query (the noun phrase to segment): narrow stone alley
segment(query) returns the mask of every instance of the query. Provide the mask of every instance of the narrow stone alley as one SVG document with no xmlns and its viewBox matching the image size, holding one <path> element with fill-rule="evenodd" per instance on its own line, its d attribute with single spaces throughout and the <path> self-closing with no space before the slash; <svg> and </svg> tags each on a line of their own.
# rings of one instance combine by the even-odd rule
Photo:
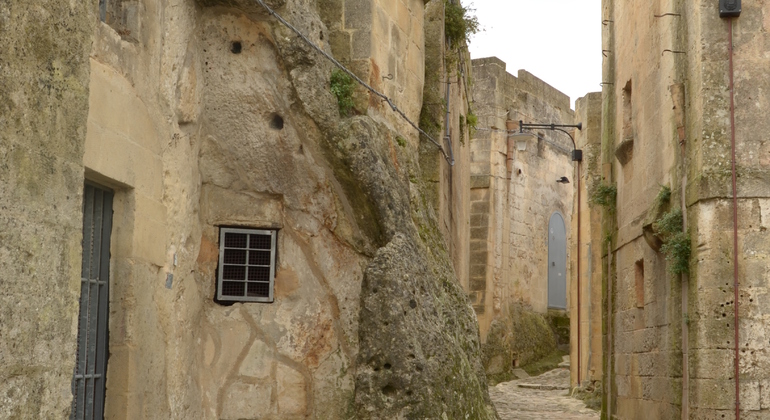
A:
<svg viewBox="0 0 770 420">
<path fill-rule="evenodd" d="M 583 401 L 569 396 L 569 369 L 563 368 L 558 368 L 545 373 L 540 376 L 504 382 L 490 388 L 490 396 L 502 420 L 597 420 L 601 417 L 598 412 L 586 407 Z"/>
</svg>

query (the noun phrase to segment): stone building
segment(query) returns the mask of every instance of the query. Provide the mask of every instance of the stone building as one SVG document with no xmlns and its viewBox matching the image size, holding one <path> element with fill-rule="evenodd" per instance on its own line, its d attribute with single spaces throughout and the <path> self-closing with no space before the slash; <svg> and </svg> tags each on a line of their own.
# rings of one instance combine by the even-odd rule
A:
<svg viewBox="0 0 770 420">
<path fill-rule="evenodd" d="M 605 416 L 615 419 L 736 419 L 770 419 L 769 267 L 768 210 L 770 203 L 768 121 L 770 98 L 767 94 L 770 6 L 762 0 L 744 0 L 738 17 L 720 17 L 720 10 L 736 2 L 663 0 L 655 2 L 632 2 L 604 0 L 602 17 L 604 58 L 602 104 L 602 166 L 596 165 L 592 175 L 601 179 L 605 198 L 609 198 L 602 223 L 611 242 L 609 255 L 603 251 L 605 326 Z"/>
<path fill-rule="evenodd" d="M 376 95 L 358 87 L 352 116 L 342 117 L 329 86 L 333 66 L 257 2 L 236 0 L 111 0 L 87 2 L 11 0 L 0 5 L 0 181 L 0 418 L 66 418 L 68 413 L 103 409 L 108 418 L 466 418 L 492 418 L 474 313 L 455 273 L 452 256 L 466 253 L 458 244 L 467 236 L 468 165 L 451 167 L 440 151 Z M 439 3 L 420 0 L 265 0 L 311 42 L 349 66 L 369 85 L 388 96 L 411 122 L 425 114 L 424 90 L 435 89 L 443 97 L 445 85 L 425 78 L 431 48 L 445 49 Z M 437 138 L 445 154 L 451 144 L 456 160 L 468 159 L 467 130 L 460 122 L 468 107 L 463 77 L 452 85 L 449 136 Z M 431 6 L 439 24 L 425 24 Z M 439 62 L 443 73 L 456 73 Z"/>
<path fill-rule="evenodd" d="M 532 135 L 517 139 L 513 133 L 519 129 L 519 120 L 529 123 L 576 124 L 575 116 L 567 96 L 526 71 L 520 70 L 517 77 L 507 72 L 505 63 L 496 58 L 473 59 L 474 85 L 474 110 L 478 116 L 478 128 L 471 144 L 471 214 L 469 294 L 478 318 L 485 351 L 485 364 L 489 373 L 497 374 L 547 355 L 555 349 L 554 335 L 544 316 L 551 310 L 564 316 L 571 303 L 567 301 L 568 257 L 567 230 L 571 223 L 573 187 L 556 181 L 564 177 L 574 184 L 575 168 L 570 158 L 574 145 L 567 134 L 546 129 L 529 131 Z"/>
<path fill-rule="evenodd" d="M 595 92 L 578 99 L 575 105 L 576 120 L 582 122 L 583 128 L 575 134 L 576 147 L 582 151 L 582 160 L 579 164 L 580 182 L 575 184 L 576 191 L 574 195 L 572 224 L 570 228 L 570 249 L 577 251 L 570 254 L 570 271 L 569 294 L 572 304 L 570 314 L 570 353 L 571 385 L 595 388 L 603 382 L 603 310 L 602 255 L 606 252 L 607 242 L 602 234 L 602 206 L 592 202 L 591 197 L 601 183 L 601 161 L 602 97 L 600 92 Z"/>
</svg>

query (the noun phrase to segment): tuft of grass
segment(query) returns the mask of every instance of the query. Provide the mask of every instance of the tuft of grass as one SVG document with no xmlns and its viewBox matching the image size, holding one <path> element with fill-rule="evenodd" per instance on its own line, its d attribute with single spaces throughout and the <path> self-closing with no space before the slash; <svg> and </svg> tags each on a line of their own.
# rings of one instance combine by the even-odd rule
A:
<svg viewBox="0 0 770 420">
<path fill-rule="evenodd" d="M 601 183 L 596 186 L 590 197 L 589 202 L 606 208 L 611 212 L 614 212 L 616 207 L 617 189 L 616 185 L 612 185 Z"/>
<path fill-rule="evenodd" d="M 396 136 L 396 141 L 398 145 L 402 147 L 406 147 L 407 143 L 406 139 L 400 136 Z"/>
<path fill-rule="evenodd" d="M 676 208 L 664 214 L 659 220 L 655 222 L 653 226 L 655 230 L 659 235 L 663 241 L 665 241 L 677 233 L 681 233 L 683 230 L 683 214 L 680 208 Z"/>
<path fill-rule="evenodd" d="M 445 35 L 449 42 L 451 48 L 457 48 L 462 42 L 469 43 L 470 36 L 480 31 L 479 19 L 474 15 L 475 9 L 462 6 L 458 0 L 445 0 Z"/>
<path fill-rule="evenodd" d="M 478 117 L 474 114 L 472 109 L 469 106 L 468 112 L 465 118 L 470 138 L 473 138 L 478 124 Z"/>
<path fill-rule="evenodd" d="M 354 106 L 353 95 L 355 88 L 355 82 L 348 74 L 343 71 L 335 68 L 332 72 L 330 82 L 330 89 L 337 99 L 340 115 L 345 116 L 349 116 Z"/>
<path fill-rule="evenodd" d="M 670 202 L 671 195 L 671 191 L 670 187 L 666 186 L 661 186 L 661 188 L 655 200 L 657 204 L 658 203 L 662 205 Z"/>
<path fill-rule="evenodd" d="M 669 272 L 675 275 L 689 273 L 689 261 L 691 253 L 691 241 L 688 234 L 683 231 L 683 214 L 681 209 L 676 208 L 663 215 L 658 221 L 653 224 L 654 229 L 664 243 L 659 250 L 665 255 L 668 265 Z"/>
<path fill-rule="evenodd" d="M 689 236 L 684 232 L 680 232 L 670 237 L 669 240 L 662 245 L 660 250 L 666 256 L 669 272 L 676 275 L 690 272 L 689 271 L 689 261 L 691 253 L 691 242 Z"/>
<path fill-rule="evenodd" d="M 602 383 L 598 381 L 594 381 L 582 387 L 577 387 L 572 390 L 572 396 L 577 399 L 582 400 L 585 404 L 587 408 L 597 411 L 601 411 L 602 395 Z"/>
</svg>

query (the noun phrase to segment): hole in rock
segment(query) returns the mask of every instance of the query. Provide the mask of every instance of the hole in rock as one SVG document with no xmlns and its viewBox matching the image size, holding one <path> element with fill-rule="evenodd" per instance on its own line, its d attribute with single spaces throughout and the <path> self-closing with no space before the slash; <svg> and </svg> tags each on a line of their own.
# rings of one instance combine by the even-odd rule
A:
<svg viewBox="0 0 770 420">
<path fill-rule="evenodd" d="M 242 45 L 240 41 L 233 41 L 231 44 L 230 51 L 234 54 L 240 54 L 242 51 Z"/>
<path fill-rule="evenodd" d="M 397 392 L 396 388 L 389 384 L 382 388 L 382 393 L 386 395 L 391 395 Z"/>
<path fill-rule="evenodd" d="M 410 300 L 409 305 L 412 309 L 416 308 L 417 304 L 415 300 Z"/>
<path fill-rule="evenodd" d="M 392 365 L 389 363 L 385 363 L 383 367 L 386 369 L 391 369 Z"/>
<path fill-rule="evenodd" d="M 277 114 L 273 114 L 270 123 L 270 128 L 274 129 L 279 130 L 283 129 L 284 125 L 284 121 L 282 117 L 281 116 Z"/>
</svg>

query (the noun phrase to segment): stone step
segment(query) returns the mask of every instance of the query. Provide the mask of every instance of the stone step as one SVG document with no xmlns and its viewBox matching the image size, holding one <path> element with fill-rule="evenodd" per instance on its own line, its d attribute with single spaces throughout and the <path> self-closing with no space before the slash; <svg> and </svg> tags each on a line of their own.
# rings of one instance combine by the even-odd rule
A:
<svg viewBox="0 0 770 420">
<path fill-rule="evenodd" d="M 536 384 L 518 383 L 518 387 L 527 389 L 546 390 L 569 390 L 569 386 L 560 385 L 544 384 Z"/>
</svg>

